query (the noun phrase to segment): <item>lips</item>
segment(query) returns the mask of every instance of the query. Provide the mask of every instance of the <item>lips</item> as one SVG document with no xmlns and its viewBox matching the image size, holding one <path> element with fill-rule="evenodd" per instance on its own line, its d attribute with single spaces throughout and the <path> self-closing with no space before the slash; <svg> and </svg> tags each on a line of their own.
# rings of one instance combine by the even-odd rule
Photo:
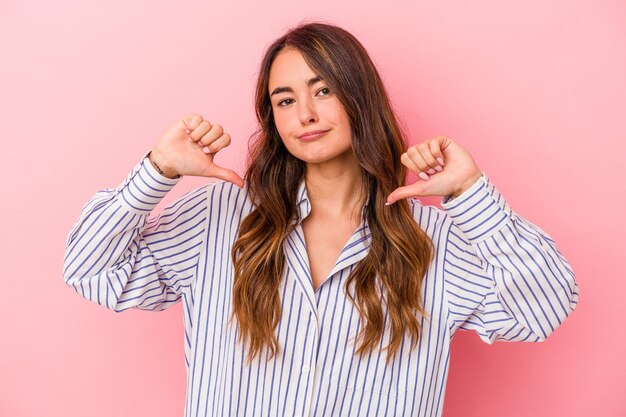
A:
<svg viewBox="0 0 626 417">
<path fill-rule="evenodd" d="M 322 136 L 330 130 L 317 130 L 315 131 L 307 132 L 299 136 L 300 141 L 301 140 L 306 141 L 314 140 Z"/>
</svg>

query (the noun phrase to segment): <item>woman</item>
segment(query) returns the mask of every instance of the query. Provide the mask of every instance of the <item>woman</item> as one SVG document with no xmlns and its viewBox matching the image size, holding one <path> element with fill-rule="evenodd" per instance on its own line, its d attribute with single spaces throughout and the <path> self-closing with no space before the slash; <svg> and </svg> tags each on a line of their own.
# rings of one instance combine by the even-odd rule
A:
<svg viewBox="0 0 626 417">
<path fill-rule="evenodd" d="M 451 341 L 457 329 L 475 330 L 484 341 L 544 341 L 576 307 L 578 291 L 572 270 L 546 232 L 517 215 L 465 150 L 444 135 L 407 148 L 377 71 L 362 45 L 348 31 L 318 22 L 293 29 L 270 45 L 262 62 L 256 92 L 256 110 L 260 127 L 251 151 L 245 183 L 236 173 L 213 163 L 213 155 L 230 144 L 230 135 L 198 114 L 188 114 L 171 127 L 117 189 L 102 190 L 88 202 L 68 238 L 64 269 L 65 282 L 86 298 L 119 312 L 132 307 L 159 311 L 183 300 L 187 378 L 186 416 L 258 415 L 297 415 L 422 416 L 441 415 Z M 155 220 L 147 217 L 163 196 L 186 174 L 224 179 L 193 190 L 166 208 Z M 422 205 L 414 196 L 443 195 L 442 209 Z M 404 186 L 406 167 L 420 176 L 416 183 Z"/>
</svg>

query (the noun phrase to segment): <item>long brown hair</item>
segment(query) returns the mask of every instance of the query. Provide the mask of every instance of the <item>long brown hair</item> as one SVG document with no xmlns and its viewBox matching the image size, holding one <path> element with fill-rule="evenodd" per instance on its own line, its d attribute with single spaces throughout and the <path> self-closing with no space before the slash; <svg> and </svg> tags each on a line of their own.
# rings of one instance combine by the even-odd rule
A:
<svg viewBox="0 0 626 417">
<path fill-rule="evenodd" d="M 371 233 L 371 242 L 368 255 L 355 266 L 346 283 L 346 294 L 358 310 L 364 324 L 357 338 L 362 342 L 355 354 L 361 354 L 374 349 L 385 333 L 383 305 L 387 306 L 391 330 L 387 361 L 397 352 L 405 331 L 411 335 L 411 349 L 415 346 L 422 330 L 416 314 L 429 318 L 422 307 L 421 292 L 422 282 L 434 253 L 431 239 L 414 221 L 407 200 L 402 200 L 385 207 L 386 198 L 392 191 L 405 183 L 406 169 L 400 162 L 400 156 L 406 149 L 403 132 L 394 114 L 381 79 L 365 49 L 353 35 L 338 27 L 322 23 L 308 23 L 290 30 L 270 45 L 261 63 L 256 92 L 256 111 L 259 127 L 251 144 L 246 176 L 249 195 L 256 206 L 240 225 L 238 237 L 232 249 L 234 266 L 233 309 L 231 320 L 236 316 L 239 326 L 239 338 L 249 342 L 248 362 L 252 360 L 263 348 L 268 347 L 268 359 L 281 351 L 275 332 L 281 317 L 281 304 L 279 289 L 286 261 L 283 249 L 284 240 L 292 230 L 292 220 L 296 212 L 296 192 L 305 172 L 305 163 L 291 155 L 283 144 L 275 125 L 268 87 L 270 68 L 277 54 L 285 47 L 294 48 L 300 52 L 311 69 L 326 82 L 345 108 L 350 120 L 353 150 L 361 168 L 364 188 L 370 194 L 365 213 Z M 348 290 L 353 285 L 354 298 Z"/>
</svg>

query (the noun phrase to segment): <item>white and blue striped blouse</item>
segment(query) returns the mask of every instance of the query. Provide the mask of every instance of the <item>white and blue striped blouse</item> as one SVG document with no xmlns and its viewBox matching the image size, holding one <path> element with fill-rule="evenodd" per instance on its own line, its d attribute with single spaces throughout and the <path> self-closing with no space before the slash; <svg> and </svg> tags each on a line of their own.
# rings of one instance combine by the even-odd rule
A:
<svg viewBox="0 0 626 417">
<path fill-rule="evenodd" d="M 422 296 L 429 320 L 421 319 L 422 333 L 417 347 L 410 351 L 409 339 L 404 340 L 394 360 L 387 365 L 385 351 L 378 350 L 389 342 L 387 331 L 377 350 L 362 357 L 354 356 L 354 340 L 361 327 L 360 316 L 343 291 L 345 281 L 357 262 L 366 256 L 370 241 L 369 227 L 365 221 L 348 241 L 327 280 L 313 291 L 301 223 L 310 210 L 304 181 L 298 191 L 299 200 L 297 225 L 284 245 L 287 263 L 281 285 L 282 317 L 276 331 L 282 352 L 271 360 L 259 354 L 250 365 L 244 364 L 246 350 L 237 342 L 237 325 L 226 326 L 231 312 L 233 269 L 230 254 L 241 220 L 253 209 L 245 191 L 227 182 L 210 183 L 187 193 L 167 207 L 156 217 L 148 218 L 154 207 L 179 180 L 162 177 L 144 157 L 118 188 L 100 190 L 86 204 L 68 236 L 64 264 L 64 281 L 83 297 L 118 312 L 131 308 L 159 311 L 183 301 L 187 379 L 185 416 L 441 416 L 448 370 L 451 340 L 458 329 L 475 330 L 484 342 L 507 341 L 544 341 L 565 319 L 577 305 L 578 289 L 572 270 L 552 240 L 542 229 L 515 214 L 485 174 L 461 196 L 442 200 L 442 209 L 410 200 L 414 219 L 433 241 L 436 253 L 423 283 Z"/>
</svg>

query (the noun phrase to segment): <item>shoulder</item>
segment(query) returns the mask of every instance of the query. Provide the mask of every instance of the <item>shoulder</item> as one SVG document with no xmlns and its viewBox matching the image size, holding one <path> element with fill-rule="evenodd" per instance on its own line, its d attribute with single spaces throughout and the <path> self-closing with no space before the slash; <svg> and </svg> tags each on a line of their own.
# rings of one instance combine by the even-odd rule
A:
<svg viewBox="0 0 626 417">
<path fill-rule="evenodd" d="M 202 188 L 206 196 L 208 207 L 213 211 L 216 209 L 221 209 L 231 211 L 249 211 L 253 208 L 245 185 L 243 190 L 232 183 L 225 181 L 215 181 L 205 184 Z"/>
<path fill-rule="evenodd" d="M 427 205 L 423 205 L 421 201 L 415 198 L 408 198 L 408 202 L 413 218 L 420 227 L 423 230 L 432 237 L 447 221 L 445 211 L 438 207 Z"/>
</svg>

